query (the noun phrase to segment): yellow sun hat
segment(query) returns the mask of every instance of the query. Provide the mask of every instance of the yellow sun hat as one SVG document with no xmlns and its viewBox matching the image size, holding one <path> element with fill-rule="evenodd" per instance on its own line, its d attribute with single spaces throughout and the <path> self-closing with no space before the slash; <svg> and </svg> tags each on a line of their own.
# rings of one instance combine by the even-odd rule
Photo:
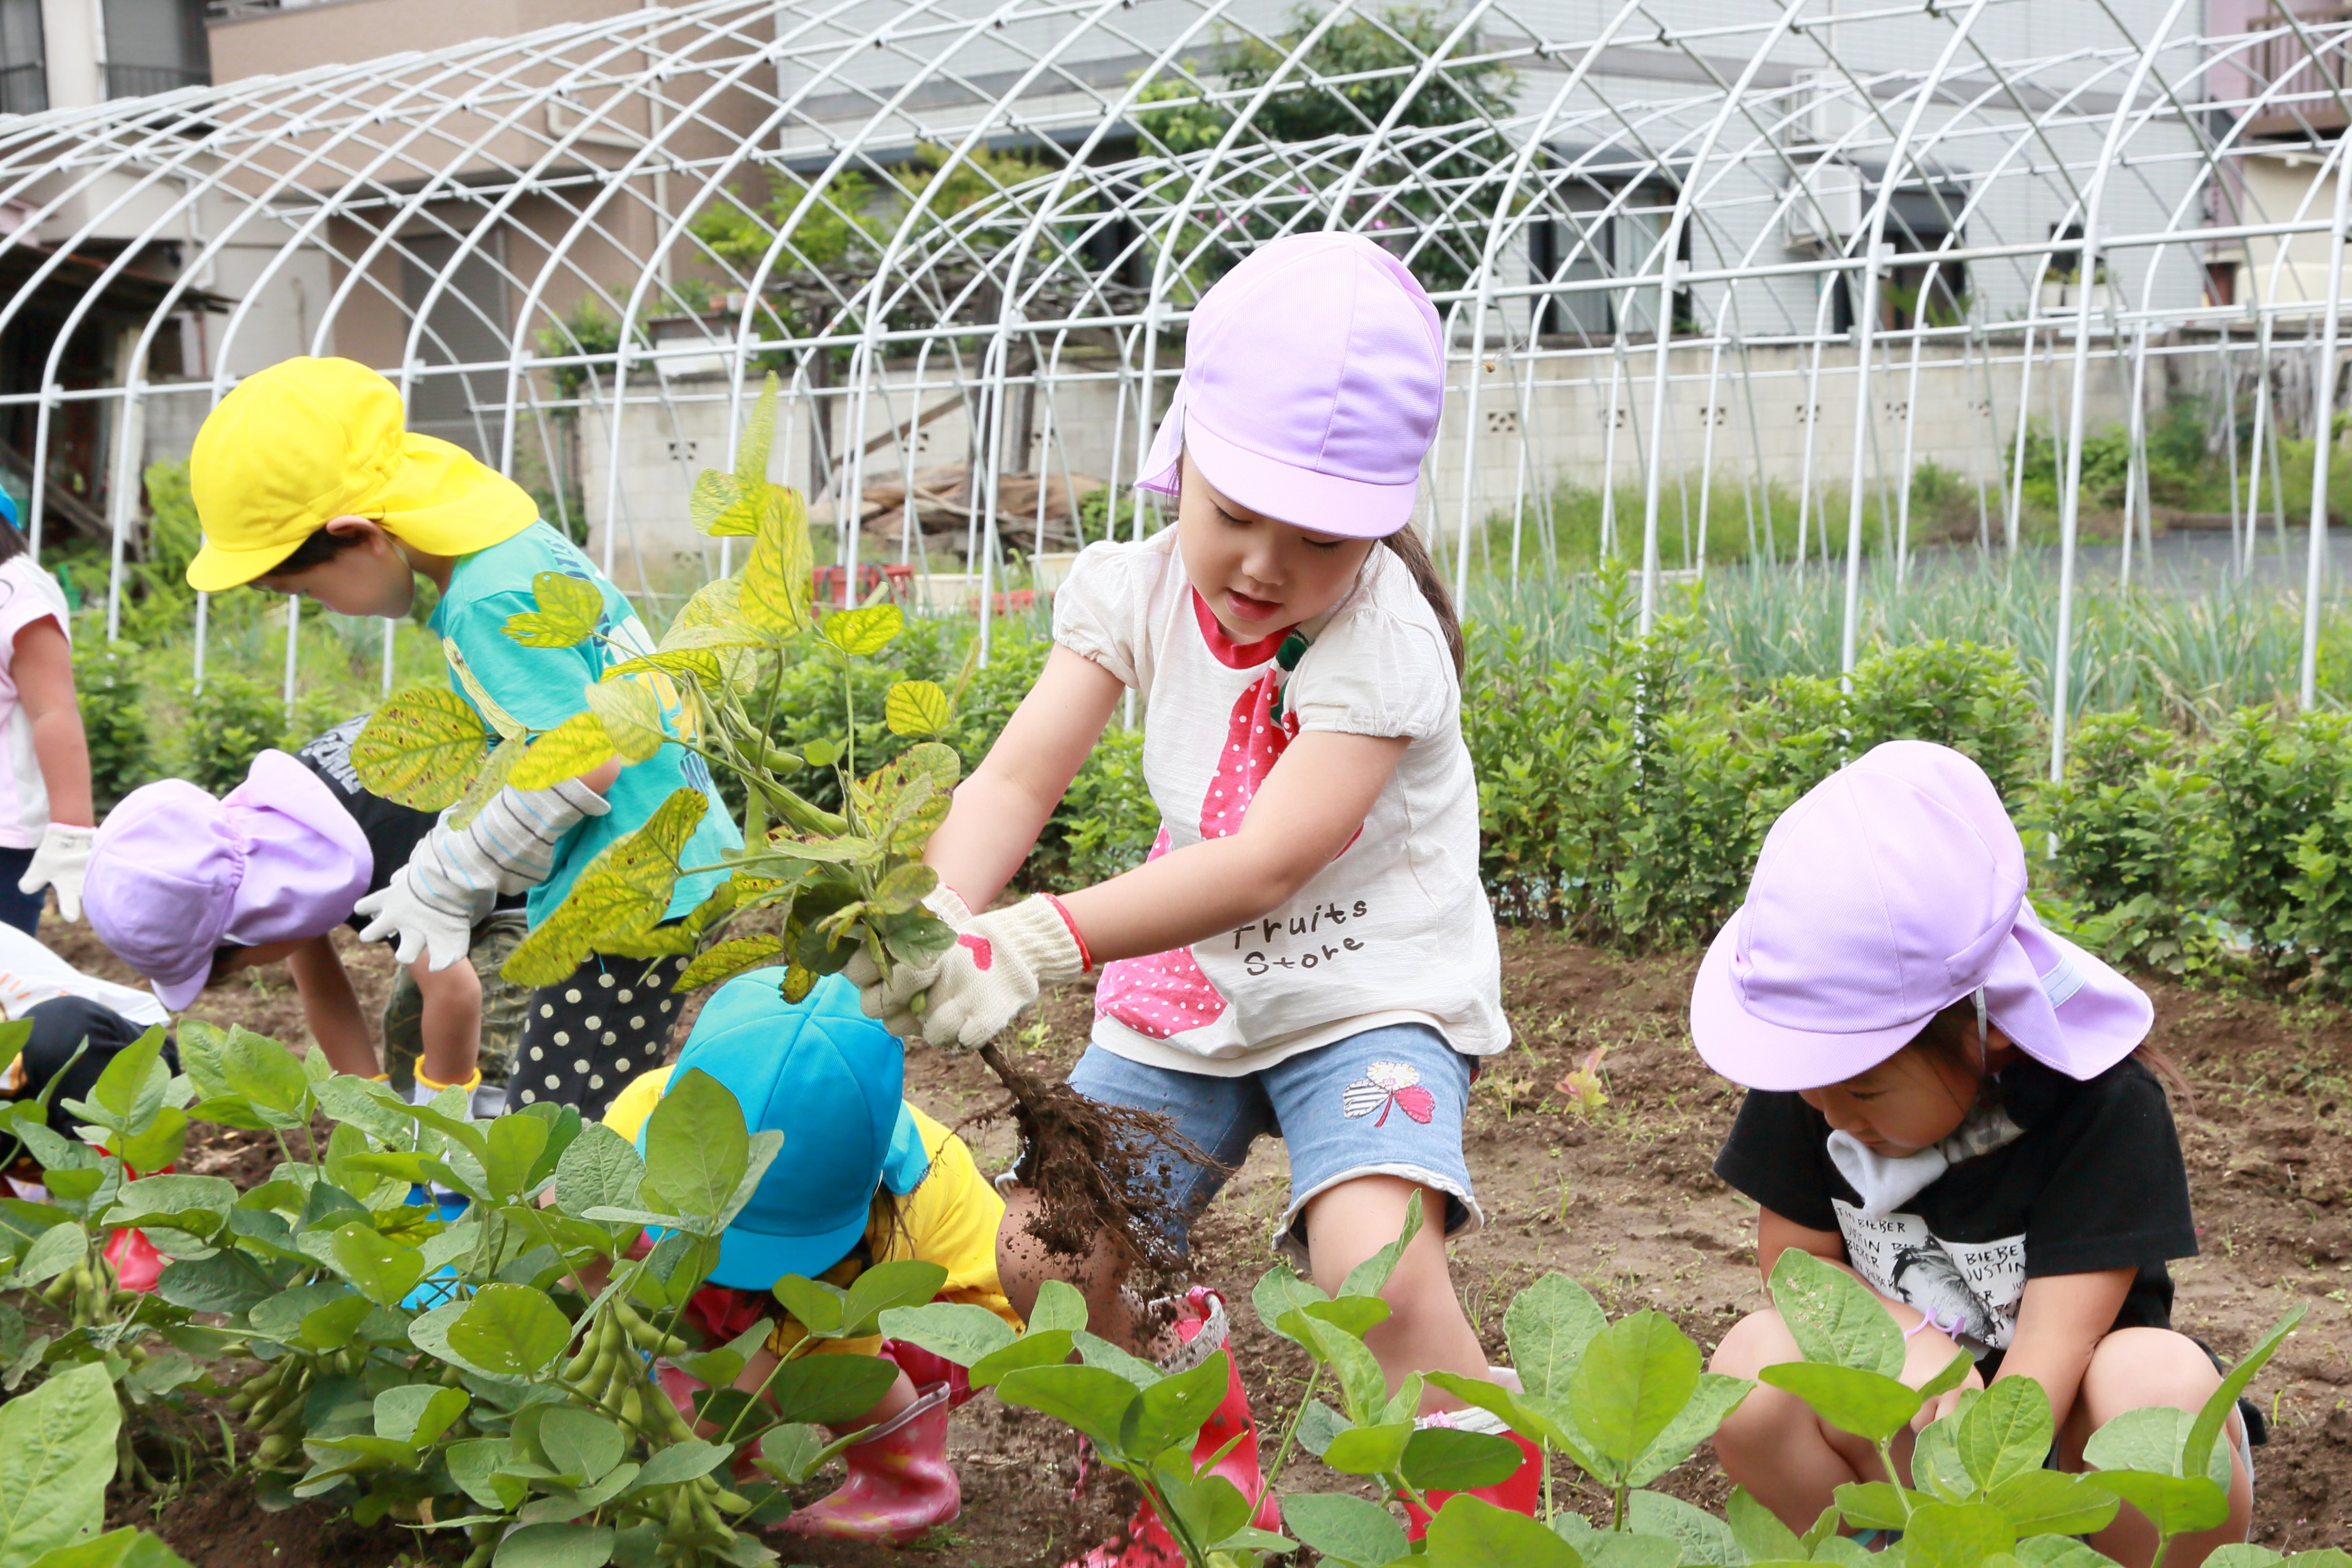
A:
<svg viewBox="0 0 2352 1568">
<path fill-rule="evenodd" d="M 433 554 L 459 555 L 483 549 L 518 534 L 537 521 L 537 503 L 515 483 L 447 441 L 405 430 L 402 396 L 387 378 L 348 359 L 296 357 L 245 379 L 213 409 L 197 434 L 190 459 L 190 483 L 205 541 L 186 572 L 188 584 L 200 592 L 225 592 L 271 570 L 333 517 L 353 515 L 377 521 L 396 538 Z"/>
</svg>

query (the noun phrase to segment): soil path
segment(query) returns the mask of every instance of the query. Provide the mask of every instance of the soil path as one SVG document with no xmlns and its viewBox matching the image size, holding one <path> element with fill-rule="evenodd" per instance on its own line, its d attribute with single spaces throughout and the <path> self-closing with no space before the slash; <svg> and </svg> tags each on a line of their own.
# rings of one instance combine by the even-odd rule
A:
<svg viewBox="0 0 2352 1568">
<path fill-rule="evenodd" d="M 1710 1160 L 1738 1103 L 1738 1091 L 1707 1073 L 1689 1046 L 1683 1019 L 1695 959 L 1617 957 L 1527 931 L 1505 934 L 1506 999 L 1517 1043 L 1488 1065 L 1474 1090 L 1467 1151 L 1487 1226 L 1454 1247 L 1454 1279 L 1495 1359 L 1503 1360 L 1502 1311 L 1513 1293 L 1545 1270 L 1563 1270 L 1592 1289 L 1613 1313 L 1651 1306 L 1668 1312 L 1706 1346 L 1763 1299 L 1753 1259 L 1753 1208 L 1711 1176 Z M 2231 1356 L 2298 1299 L 2311 1314 L 2255 1389 L 2273 1418 L 2273 1441 L 2259 1451 L 2255 1539 L 2284 1552 L 2352 1541 L 2352 1014 L 2338 1009 L 2158 986 L 2158 1043 L 2181 1068 L 2194 1098 L 2179 1105 L 2204 1252 L 2177 1266 L 2176 1324 Z M 961 1520 L 913 1550 L 887 1552 L 780 1537 L 784 1562 L 823 1568 L 1054 1568 L 1104 1536 L 1129 1504 L 1099 1474 L 1079 1493 L 1076 1438 L 983 1396 L 958 1413 L 950 1431 L 966 1496 Z M 215 1470 L 156 1500 L 162 1531 L 199 1568 L 362 1568 L 436 1559 L 443 1544 L 389 1529 L 361 1531 L 312 1509 L 268 1515 Z M 1271 1424 L 1299 1396 L 1305 1360 L 1259 1327 L 1245 1305 L 1288 1189 L 1282 1145 L 1264 1140 L 1195 1234 L 1201 1277 L 1236 1301 L 1237 1347 L 1257 1411 Z M 988 1113 L 1003 1097 L 978 1060 L 919 1052 L 910 1060 L 908 1096 L 950 1123 Z M 297 1045 L 308 1039 L 291 989 L 266 972 L 237 989 L 206 994 L 191 1016 L 248 1026 Z M 1034 1071 L 1067 1066 L 1082 1047 L 1090 998 L 1073 993 L 1054 999 L 1011 1052 Z M 230 1137 L 193 1153 L 189 1166 L 252 1180 L 264 1155 Z M 1662 1484 L 1693 1500 L 1719 1506 L 1725 1486 L 1706 1452 Z M 1609 1102 L 1587 1111 L 1555 1087 L 1598 1049 Z M 383 948 L 353 948 L 348 956 L 366 1004 L 379 1004 L 390 971 Z M 1002 1170 L 1013 1154 L 1008 1124 L 992 1121 L 966 1130 L 984 1169 Z M 62 929 L 58 950 L 87 969 L 130 978 L 77 927 Z M 1310 1459 L 1293 1464 L 1285 1486 L 1330 1488 L 1337 1479 Z M 146 1522 L 131 1502 L 118 1521 Z"/>
</svg>

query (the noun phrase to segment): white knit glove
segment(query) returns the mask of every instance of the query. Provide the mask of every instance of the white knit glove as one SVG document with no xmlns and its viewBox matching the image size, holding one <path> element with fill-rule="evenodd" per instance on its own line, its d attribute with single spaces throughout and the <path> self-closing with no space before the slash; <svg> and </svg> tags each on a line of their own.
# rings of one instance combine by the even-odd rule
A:
<svg viewBox="0 0 2352 1568">
<path fill-rule="evenodd" d="M 611 809 L 604 798 L 575 779 L 540 790 L 502 789 L 463 830 L 450 827 L 446 816 L 416 847 L 408 863 L 394 875 L 385 888 L 359 900 L 354 911 L 372 918 L 360 935 L 364 942 L 397 938 L 396 962 L 407 965 L 424 952 L 433 971 L 466 959 L 475 925 L 502 895 L 521 892 L 542 882 L 551 872 L 555 847 L 564 835 L 585 817 L 604 816 Z"/>
<path fill-rule="evenodd" d="M 893 1033 L 908 1040 L 919 1037 L 921 1025 L 908 1013 L 907 1000 L 928 988 L 945 959 L 945 953 L 923 965 L 895 964 L 887 981 L 862 946 L 851 958 L 843 973 L 861 992 L 861 1007 L 869 1016 L 884 1021 Z M 934 916 L 960 932 L 974 918 L 958 893 L 942 882 L 922 900 L 923 906 Z"/>
<path fill-rule="evenodd" d="M 46 826 L 33 858 L 18 883 L 18 891 L 33 895 L 52 885 L 57 891 L 60 915 L 68 922 L 81 920 L 81 892 L 97 828 L 52 823 Z"/>
<path fill-rule="evenodd" d="M 1056 900 L 1040 893 L 1005 910 L 977 916 L 962 927 L 925 990 L 920 1015 L 903 1008 L 883 1019 L 901 1038 L 912 1038 L 914 1028 L 933 1046 L 950 1050 L 971 1050 L 988 1043 L 1020 1012 L 1036 999 L 1042 985 L 1077 979 L 1088 967 L 1077 937 Z"/>
</svg>

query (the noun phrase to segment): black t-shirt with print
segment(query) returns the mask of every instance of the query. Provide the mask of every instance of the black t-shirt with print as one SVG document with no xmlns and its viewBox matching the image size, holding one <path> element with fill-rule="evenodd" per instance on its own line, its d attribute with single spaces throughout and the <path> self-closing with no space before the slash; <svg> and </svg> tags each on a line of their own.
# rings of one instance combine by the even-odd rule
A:
<svg viewBox="0 0 2352 1568">
<path fill-rule="evenodd" d="M 435 826 L 438 815 L 401 805 L 365 790 L 350 758 L 351 747 L 370 716 L 362 714 L 333 726 L 309 742 L 295 755 L 332 791 L 362 831 L 370 847 L 373 865 L 366 892 L 373 893 L 384 888 L 396 869 L 406 863 L 416 846 Z M 519 895 L 499 899 L 497 909 L 522 910 L 526 900 Z M 346 922 L 355 932 L 369 924 L 369 917 L 354 913 Z"/>
<path fill-rule="evenodd" d="M 2112 1325 L 2169 1327 L 2173 1286 L 2165 1262 L 2198 1252 L 2183 1159 L 2163 1089 L 2147 1067 L 2132 1058 L 2084 1082 L 2022 1057 L 1997 1075 L 1999 1104 L 2024 1131 L 2005 1145 L 1952 1166 L 1890 1215 L 1874 1220 L 1829 1155 L 1827 1120 L 1794 1092 L 1749 1091 L 1715 1164 L 1717 1175 L 1759 1204 L 1801 1226 L 1843 1234 L 1853 1266 L 1880 1292 L 1932 1313 L 1948 1328 L 1957 1321 L 1989 1379 L 2013 1334 L 2019 1300 L 2027 1279 L 2131 1268 L 2138 1273 Z"/>
</svg>

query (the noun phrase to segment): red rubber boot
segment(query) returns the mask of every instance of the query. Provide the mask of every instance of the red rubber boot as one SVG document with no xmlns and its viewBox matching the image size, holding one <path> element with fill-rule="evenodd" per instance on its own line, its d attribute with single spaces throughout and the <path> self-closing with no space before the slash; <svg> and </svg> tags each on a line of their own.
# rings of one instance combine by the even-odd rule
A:
<svg viewBox="0 0 2352 1568">
<path fill-rule="evenodd" d="M 949 1391 L 942 1383 L 922 1389 L 914 1402 L 863 1442 L 845 1451 L 848 1477 L 837 1490 L 791 1515 L 782 1528 L 796 1532 L 835 1539 L 904 1544 L 958 1517 L 961 1502 L 960 1481 L 945 1454 Z"/>
<path fill-rule="evenodd" d="M 1236 1365 L 1229 1360 L 1229 1381 L 1225 1397 L 1202 1427 L 1193 1447 L 1193 1462 L 1200 1465 L 1231 1442 L 1234 1447 L 1209 1471 L 1232 1482 L 1256 1508 L 1251 1522 L 1259 1529 L 1279 1531 L 1279 1510 L 1262 1476 L 1257 1434 Z M 1185 1561 L 1150 1500 L 1143 1501 L 1118 1537 L 1094 1549 L 1066 1568 L 1184 1568 Z M 1229 1323 L 1222 1299 L 1205 1287 L 1194 1287 L 1185 1297 L 1184 1312 L 1175 1326 L 1183 1348 L 1160 1369 L 1171 1374 L 1190 1370 L 1228 1345 Z"/>
<path fill-rule="evenodd" d="M 114 1270 L 121 1289 L 143 1293 L 154 1291 L 166 1261 L 141 1229 L 131 1227 L 112 1232 L 103 1249 L 103 1257 Z"/>
</svg>

